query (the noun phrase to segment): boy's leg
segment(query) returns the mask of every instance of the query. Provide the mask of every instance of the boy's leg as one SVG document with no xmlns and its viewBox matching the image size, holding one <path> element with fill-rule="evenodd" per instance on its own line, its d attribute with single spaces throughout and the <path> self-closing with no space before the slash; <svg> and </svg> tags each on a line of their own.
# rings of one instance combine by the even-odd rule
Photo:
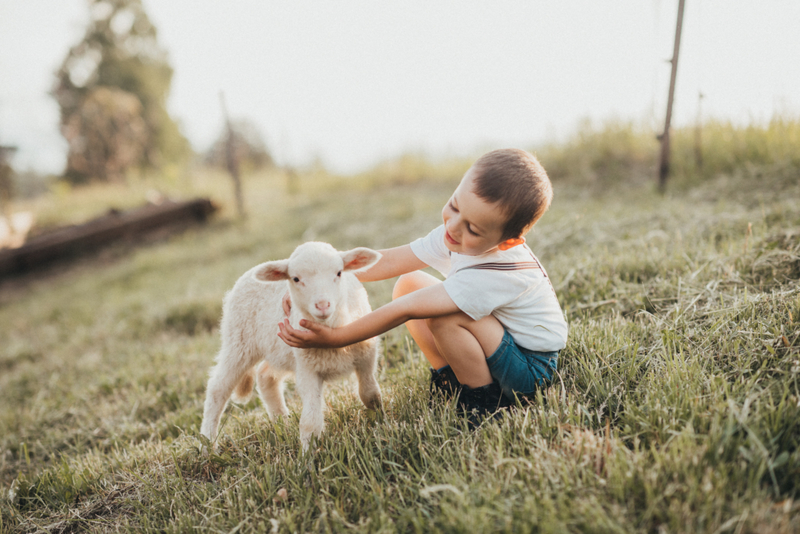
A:
<svg viewBox="0 0 800 534">
<path fill-rule="evenodd" d="M 485 360 L 496 350 L 503 338 L 504 328 L 492 315 L 476 321 L 462 312 L 445 316 L 423 320 L 414 320 L 406 323 L 408 329 L 433 368 L 438 369 L 449 364 L 461 383 L 471 388 L 476 388 L 492 383 L 492 378 Z M 416 271 L 400 277 L 393 290 L 393 299 L 423 288 L 441 282 L 434 277 L 420 271 Z"/>
<path fill-rule="evenodd" d="M 417 344 L 430 364 L 435 369 L 440 369 L 449 364 L 440 353 L 433 335 L 424 319 L 406 321 L 405 324 Z M 442 282 L 430 275 L 422 271 L 415 271 L 410 273 L 400 276 L 394 287 L 392 297 L 393 300 L 417 290 L 434 285 Z"/>
<path fill-rule="evenodd" d="M 491 356 L 500 344 L 504 334 L 504 329 L 497 319 L 490 315 L 478 321 L 474 320 L 464 313 L 460 312 L 455 314 L 429 319 L 426 322 L 435 340 L 439 351 L 451 367 L 462 384 L 471 388 L 478 388 L 492 383 L 493 379 L 486 361 L 487 357 Z"/>
</svg>

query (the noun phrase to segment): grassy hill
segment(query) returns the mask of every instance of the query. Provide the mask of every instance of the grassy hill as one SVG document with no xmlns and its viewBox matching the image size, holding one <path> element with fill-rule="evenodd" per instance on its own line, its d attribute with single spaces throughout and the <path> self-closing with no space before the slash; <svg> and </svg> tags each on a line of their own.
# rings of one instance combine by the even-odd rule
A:
<svg viewBox="0 0 800 534">
<path fill-rule="evenodd" d="M 560 379 L 535 402 L 471 433 L 448 405 L 429 408 L 426 364 L 403 327 L 386 335 L 379 372 L 386 407 L 381 415 L 365 411 L 347 382 L 329 389 L 326 433 L 310 456 L 300 454 L 297 415 L 271 423 L 257 401 L 227 408 L 218 453 L 204 454 L 198 436 L 207 371 L 218 348 L 218 322 L 223 294 L 245 270 L 258 262 L 285 257 L 303 240 L 324 240 L 341 249 L 357 246 L 380 248 L 406 243 L 439 223 L 439 212 L 468 163 L 433 166 L 411 160 L 349 179 L 302 174 L 297 193 L 290 194 L 280 172 L 251 177 L 244 183 L 250 218 L 235 222 L 224 177 L 202 173 L 176 178 L 167 185 L 173 193 L 210 194 L 225 206 L 211 225 L 133 250 L 113 249 L 38 276 L 0 283 L 0 531 L 358 532 L 798 532 L 800 463 L 800 176 L 795 165 L 760 164 L 706 177 L 699 185 L 681 186 L 663 198 L 637 180 L 598 184 L 580 180 L 556 180 L 554 205 L 527 239 L 550 273 L 571 327 L 568 345 L 561 355 Z M 100 212 L 110 204 L 133 205 L 145 196 L 148 182 L 125 187 L 95 187 L 52 195 L 27 204 L 53 223 Z M 392 281 L 367 284 L 373 308 L 389 301 Z M 290 386 L 286 401 L 296 413 L 300 403 Z"/>
</svg>

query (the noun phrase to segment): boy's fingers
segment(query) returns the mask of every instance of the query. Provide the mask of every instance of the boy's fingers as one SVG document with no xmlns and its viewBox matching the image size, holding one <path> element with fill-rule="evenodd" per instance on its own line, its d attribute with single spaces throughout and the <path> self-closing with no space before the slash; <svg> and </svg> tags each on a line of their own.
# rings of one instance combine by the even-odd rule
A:
<svg viewBox="0 0 800 534">
<path fill-rule="evenodd" d="M 278 324 L 279 330 L 278 335 L 283 341 L 290 345 L 294 346 L 296 342 L 294 334 L 291 331 L 291 326 L 286 323 L 282 322 Z"/>
<path fill-rule="evenodd" d="M 296 348 L 305 348 L 329 346 L 325 340 L 327 339 L 329 327 L 309 320 L 301 320 L 299 329 L 292 327 L 287 318 L 278 324 L 279 329 L 278 336 L 287 344 Z"/>
<path fill-rule="evenodd" d="M 288 345 L 293 346 L 293 342 L 285 335 L 283 331 L 279 331 L 277 335 L 282 341 Z"/>
<path fill-rule="evenodd" d="M 285 316 L 289 317 L 291 310 L 291 299 L 288 292 L 286 292 L 282 300 L 283 309 Z"/>
<path fill-rule="evenodd" d="M 293 328 L 287 319 L 283 319 L 285 320 L 279 324 L 279 336 L 289 344 L 296 347 L 300 347 L 304 342 L 308 342 L 313 336 L 314 332 L 301 330 Z M 300 324 L 305 327 L 310 324 L 317 324 L 306 321 L 304 321 Z M 304 322 L 307 324 L 302 324 Z"/>
<path fill-rule="evenodd" d="M 290 324 L 288 319 L 284 319 L 284 321 L 280 324 L 283 326 L 283 330 L 289 334 L 295 336 L 300 331 L 295 329 Z"/>
<path fill-rule="evenodd" d="M 305 346 L 302 341 L 294 337 L 285 334 L 280 331 L 277 336 L 285 342 L 288 345 L 295 348 L 304 348 Z"/>
<path fill-rule="evenodd" d="M 322 325 L 308 320 L 302 319 L 300 322 L 300 326 L 306 329 L 315 333 L 319 333 L 322 329 Z"/>
</svg>

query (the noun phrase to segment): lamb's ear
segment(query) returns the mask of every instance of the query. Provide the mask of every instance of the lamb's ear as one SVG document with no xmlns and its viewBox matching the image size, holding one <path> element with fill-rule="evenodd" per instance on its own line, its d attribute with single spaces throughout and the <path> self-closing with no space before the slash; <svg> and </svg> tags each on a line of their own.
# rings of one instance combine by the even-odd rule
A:
<svg viewBox="0 0 800 534">
<path fill-rule="evenodd" d="M 381 257 L 380 253 L 371 249 L 360 247 L 348 251 L 340 252 L 342 258 L 344 263 L 344 271 L 363 271 L 373 266 Z"/>
<path fill-rule="evenodd" d="M 289 260 L 278 260 L 261 264 L 255 271 L 254 276 L 257 280 L 264 282 L 285 280 L 288 279 L 288 268 Z"/>
</svg>

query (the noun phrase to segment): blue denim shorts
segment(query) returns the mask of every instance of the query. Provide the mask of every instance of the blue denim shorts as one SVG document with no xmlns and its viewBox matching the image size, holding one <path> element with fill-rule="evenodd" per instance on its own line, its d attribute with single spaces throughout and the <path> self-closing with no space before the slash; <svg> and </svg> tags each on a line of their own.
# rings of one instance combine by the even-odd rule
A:
<svg viewBox="0 0 800 534">
<path fill-rule="evenodd" d="M 513 400 L 515 394 L 523 396 L 531 395 L 538 389 L 545 387 L 551 382 L 557 368 L 558 356 L 559 352 L 545 352 L 531 351 L 518 346 L 510 334 L 506 331 L 498 348 L 486 361 L 492 376 L 500 385 L 505 396 Z"/>
</svg>

